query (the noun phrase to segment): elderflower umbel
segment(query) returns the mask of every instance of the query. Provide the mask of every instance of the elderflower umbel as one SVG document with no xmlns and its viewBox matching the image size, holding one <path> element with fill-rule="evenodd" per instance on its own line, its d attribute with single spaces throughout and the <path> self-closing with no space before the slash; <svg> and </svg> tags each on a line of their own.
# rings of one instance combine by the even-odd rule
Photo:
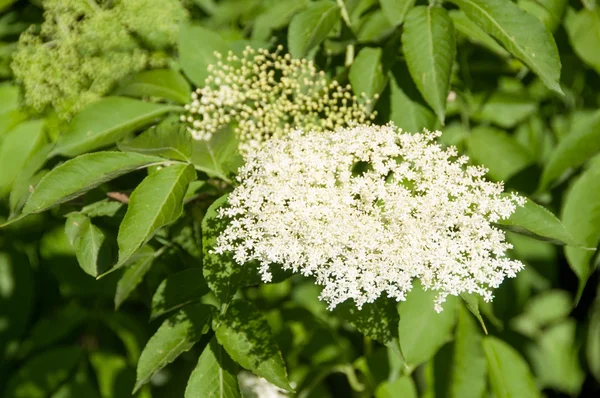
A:
<svg viewBox="0 0 600 398">
<path fill-rule="evenodd" d="M 196 90 L 192 95 L 192 102 L 185 107 L 189 114 L 181 116 L 181 121 L 189 123 L 189 129 L 196 140 L 210 140 L 213 135 L 226 126 L 232 125 L 238 137 L 240 151 L 243 155 L 251 150 L 260 148 L 268 138 L 285 136 L 299 126 L 307 130 L 332 130 L 355 123 L 365 123 L 374 118 L 376 114 L 367 112 L 367 107 L 371 100 L 362 95 L 362 101 L 352 94 L 350 86 L 342 87 L 335 81 L 329 82 L 323 71 L 318 71 L 312 62 L 304 59 L 294 59 L 288 54 L 280 55 L 281 45 L 275 53 L 270 53 L 265 49 L 255 50 L 249 47 L 244 50 L 241 58 L 230 52 L 226 57 L 225 61 L 219 60 L 216 65 L 209 65 L 210 76 L 205 80 L 205 86 Z"/>
<path fill-rule="evenodd" d="M 516 195 L 502 196 L 503 184 L 484 180 L 484 167 L 467 165 L 468 157 L 458 157 L 455 147 L 443 149 L 435 141 L 441 132 L 404 133 L 391 124 L 386 126 L 357 126 L 325 134 L 297 131 L 282 139 L 269 141 L 263 150 L 250 154 L 238 177 L 240 184 L 229 196 L 227 206 L 221 208 L 219 216 L 230 220 L 216 243 L 215 253 L 231 252 L 238 264 L 258 260 L 262 279 L 267 283 L 271 278 L 270 267 L 280 267 L 314 277 L 323 288 L 320 298 L 329 303 L 329 309 L 351 298 L 360 307 L 375 300 L 384 293 L 397 300 L 404 300 L 415 279 L 419 279 L 424 288 L 438 291 L 434 307 L 439 312 L 447 296 L 465 292 L 478 294 L 488 301 L 492 299 L 492 289 L 498 287 L 505 277 L 514 277 L 524 264 L 504 257 L 509 248 L 504 232 L 491 224 L 511 215 L 525 199 Z"/>
</svg>

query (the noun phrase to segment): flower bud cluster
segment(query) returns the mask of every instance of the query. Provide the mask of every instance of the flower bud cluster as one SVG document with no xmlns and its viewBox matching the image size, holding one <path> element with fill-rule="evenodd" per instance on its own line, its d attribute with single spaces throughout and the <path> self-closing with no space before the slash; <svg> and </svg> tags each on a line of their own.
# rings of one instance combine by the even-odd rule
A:
<svg viewBox="0 0 600 398">
<path fill-rule="evenodd" d="M 455 148 L 443 148 L 435 142 L 440 132 L 404 133 L 391 124 L 384 126 L 357 126 L 323 134 L 296 130 L 281 139 L 269 140 L 263 149 L 249 154 L 244 165 L 239 171 L 239 186 L 228 196 L 228 204 L 220 210 L 219 216 L 229 221 L 217 242 L 215 253 L 231 252 L 238 264 L 259 261 L 262 280 L 270 281 L 272 267 L 278 267 L 312 277 L 323 287 L 320 298 L 332 308 L 347 300 L 353 300 L 359 308 L 384 294 L 397 300 L 404 300 L 416 279 L 426 288 L 439 292 L 433 306 L 439 313 L 447 296 L 465 292 L 478 294 L 488 301 L 492 299 L 492 289 L 497 288 L 506 277 L 514 277 L 524 264 L 506 257 L 510 244 L 505 241 L 505 233 L 493 225 L 500 220 L 508 218 L 525 199 L 516 195 L 503 196 L 503 184 L 484 180 L 485 168 L 467 165 L 468 157 L 459 157 Z"/>
<path fill-rule="evenodd" d="M 74 114 L 111 91 L 120 80 L 129 75 L 151 67 L 164 67 L 168 61 L 167 50 L 175 45 L 180 25 L 189 18 L 188 12 L 180 0 L 44 0 L 44 21 L 38 29 L 33 25 L 20 36 L 18 47 L 11 65 L 16 79 L 24 88 L 24 101 L 27 106 L 40 113 L 51 107 L 62 120 L 70 120 Z"/>
<path fill-rule="evenodd" d="M 210 75 L 205 82 L 205 86 L 196 90 L 192 95 L 192 102 L 185 107 L 189 114 L 181 116 L 182 121 L 189 123 L 189 131 L 197 140 L 208 140 L 221 129 L 231 125 L 235 130 L 239 141 L 240 152 L 244 154 L 261 147 L 267 139 L 285 136 L 296 128 L 319 131 L 332 130 L 355 123 L 365 123 L 374 118 L 374 113 L 369 114 L 367 107 L 371 100 L 363 94 L 360 98 L 352 94 L 350 86 L 341 86 L 335 81 L 329 81 L 323 71 L 318 71 L 313 62 L 303 59 L 293 59 L 289 54 L 281 55 L 281 45 L 274 54 L 264 49 L 254 50 L 248 46 L 239 57 L 230 52 L 226 58 L 209 67 Z"/>
</svg>

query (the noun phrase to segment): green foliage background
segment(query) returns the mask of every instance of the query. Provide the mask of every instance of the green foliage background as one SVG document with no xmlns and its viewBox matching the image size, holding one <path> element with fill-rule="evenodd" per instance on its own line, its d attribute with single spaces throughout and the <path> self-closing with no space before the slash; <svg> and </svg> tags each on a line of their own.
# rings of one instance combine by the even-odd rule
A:
<svg viewBox="0 0 600 398">
<path fill-rule="evenodd" d="M 299 397 L 546 397 L 600 395 L 600 281 L 597 270 L 600 233 L 600 6 L 593 0 L 453 0 L 449 1 L 381 0 L 187 0 L 168 11 L 160 0 L 110 1 L 78 0 L 0 0 L 0 225 L 0 352 L 0 395 L 9 398 L 50 397 L 148 397 L 241 397 L 237 375 L 242 367 Z M 318 299 L 319 289 L 307 278 L 282 274 L 263 285 L 251 264 L 240 268 L 228 256 L 216 256 L 209 251 L 222 226 L 215 215 L 231 188 L 240 159 L 234 134 L 225 129 L 208 142 L 193 141 L 178 119 L 194 87 L 202 87 L 216 52 L 241 52 L 245 46 L 273 49 L 280 45 L 294 57 L 311 59 L 332 79 L 376 99 L 377 123 L 391 122 L 408 131 L 443 129 L 442 144 L 452 145 L 489 170 L 488 177 L 531 198 L 502 226 L 514 248 L 510 254 L 527 264 L 524 271 L 501 285 L 491 305 L 467 296 L 450 300 L 441 314 L 433 313 L 432 294 L 416 287 L 401 304 L 381 300 L 358 311 L 347 304 L 330 313 Z M 51 14 L 42 10 L 56 4 L 83 7 L 88 11 L 69 21 L 71 39 L 31 39 Z M 61 34 L 57 29 L 46 32 L 50 38 Z"/>
</svg>

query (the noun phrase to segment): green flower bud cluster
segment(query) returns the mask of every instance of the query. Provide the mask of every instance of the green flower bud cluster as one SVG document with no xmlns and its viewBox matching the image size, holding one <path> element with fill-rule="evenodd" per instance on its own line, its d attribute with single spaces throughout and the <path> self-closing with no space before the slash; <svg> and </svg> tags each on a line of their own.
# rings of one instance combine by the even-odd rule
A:
<svg viewBox="0 0 600 398">
<path fill-rule="evenodd" d="M 12 66 L 16 78 L 23 85 L 25 104 L 40 113 L 49 107 L 53 107 L 61 119 L 67 119 L 88 104 L 108 93 L 121 78 L 149 67 L 163 66 L 168 60 L 165 50 L 175 44 L 180 24 L 189 17 L 180 0 L 47 0 L 43 4 L 45 9 L 44 20 L 38 32 L 33 26 L 21 35 Z"/>
<path fill-rule="evenodd" d="M 376 114 L 368 112 L 367 105 L 372 101 L 361 93 L 362 101 L 352 94 L 351 86 L 342 86 L 336 81 L 329 81 L 323 71 L 318 71 L 313 62 L 305 59 L 294 59 L 288 54 L 280 54 L 283 47 L 279 46 L 276 52 L 272 53 L 265 49 L 254 50 L 248 46 L 239 57 L 230 52 L 225 59 L 209 66 L 210 74 L 202 88 L 198 88 L 192 95 L 192 102 L 186 106 L 187 115 L 182 115 L 181 120 L 188 123 L 190 132 L 197 140 L 208 140 L 221 129 L 232 126 L 238 136 L 240 153 L 244 154 L 261 147 L 268 139 L 286 136 L 298 127 L 306 131 L 327 131 L 354 124 L 363 124 L 373 119 Z"/>
</svg>

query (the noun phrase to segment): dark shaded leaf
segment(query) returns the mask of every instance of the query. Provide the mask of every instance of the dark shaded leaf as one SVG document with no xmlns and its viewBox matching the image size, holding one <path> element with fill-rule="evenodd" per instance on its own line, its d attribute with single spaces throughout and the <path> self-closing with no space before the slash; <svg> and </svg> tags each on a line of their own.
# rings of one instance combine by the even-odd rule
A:
<svg viewBox="0 0 600 398">
<path fill-rule="evenodd" d="M 178 309 L 199 299 L 209 291 L 208 287 L 204 279 L 202 268 L 190 268 L 170 276 L 161 282 L 152 298 L 151 313 L 150 318 L 154 319 L 167 313 Z"/>
</svg>

